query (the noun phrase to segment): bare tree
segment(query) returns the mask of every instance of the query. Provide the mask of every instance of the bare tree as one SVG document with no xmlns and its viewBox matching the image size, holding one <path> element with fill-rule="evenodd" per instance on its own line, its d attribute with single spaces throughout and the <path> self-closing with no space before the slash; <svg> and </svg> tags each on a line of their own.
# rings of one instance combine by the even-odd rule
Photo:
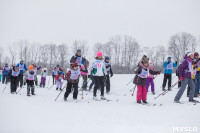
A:
<svg viewBox="0 0 200 133">
<path fill-rule="evenodd" d="M 94 53 L 95 55 L 98 51 L 102 51 L 103 49 L 103 44 L 98 42 L 98 43 L 95 44 L 93 48 L 94 49 Z"/>
<path fill-rule="evenodd" d="M 175 60 L 177 60 L 179 64 L 182 61 L 184 56 L 187 51 L 191 51 L 194 52 L 196 48 L 197 44 L 196 42 L 196 38 L 192 35 L 188 33 L 182 32 L 183 33 L 178 33 L 174 35 L 172 35 L 169 41 L 168 50 L 169 54 L 173 56 Z"/>
<path fill-rule="evenodd" d="M 72 46 L 72 50 L 74 54 L 75 52 L 76 54 L 77 50 L 81 50 L 82 55 L 86 56 L 89 46 L 88 47 L 87 41 L 79 41 L 75 40 Z"/>
<path fill-rule="evenodd" d="M 47 67 L 48 59 L 49 61 L 49 56 L 48 45 L 42 45 L 40 48 L 40 55 L 43 67 Z M 39 61 L 40 61 L 40 60 L 39 59 Z"/>
<path fill-rule="evenodd" d="M 68 52 L 68 48 L 66 44 L 62 43 L 64 44 L 62 44 L 58 46 L 58 49 L 59 53 L 58 51 L 59 56 L 59 60 L 62 67 L 66 67 L 64 66 L 67 65 Z"/>
<path fill-rule="evenodd" d="M 17 57 L 17 55 L 16 57 L 17 53 L 15 45 L 11 46 L 13 47 L 9 46 L 9 50 L 11 57 L 11 64 L 14 65 Z"/>
</svg>

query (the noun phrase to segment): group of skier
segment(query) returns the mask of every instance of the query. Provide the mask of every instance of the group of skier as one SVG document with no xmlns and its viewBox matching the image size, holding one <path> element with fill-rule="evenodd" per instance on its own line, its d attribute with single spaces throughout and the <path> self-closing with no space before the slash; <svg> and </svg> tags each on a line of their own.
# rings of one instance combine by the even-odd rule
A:
<svg viewBox="0 0 200 133">
<path fill-rule="evenodd" d="M 73 89 L 73 99 L 76 100 L 78 95 L 79 81 L 80 75 L 83 79 L 82 88 L 81 86 L 82 91 L 87 91 L 88 81 L 91 80 L 88 91 L 91 91 L 93 85 L 94 85 L 93 94 L 93 99 L 97 101 L 97 90 L 99 89 L 101 93 L 100 96 L 102 100 L 107 100 L 104 96 L 104 89 L 106 86 L 106 93 L 109 94 L 110 92 L 110 79 L 113 75 L 110 59 L 107 55 L 104 60 L 102 52 L 98 51 L 94 60 L 90 62 L 84 58 L 81 54 L 81 50 L 77 50 L 77 53 L 71 57 L 70 62 L 70 68 L 65 75 L 62 68 L 57 65 L 52 72 L 53 83 L 52 87 L 55 83 L 57 85 L 56 90 L 64 91 L 62 87 L 65 79 L 66 83 L 66 91 L 64 94 L 64 99 L 66 102 L 69 95 Z M 179 78 L 178 82 L 179 90 L 174 100 L 175 102 L 179 102 L 180 99 L 188 84 L 188 96 L 190 102 L 198 102 L 193 98 L 199 96 L 200 84 L 200 62 L 199 55 L 196 51 L 195 53 L 187 52 L 184 58 L 184 60 L 179 66 L 177 70 L 177 75 Z M 27 84 L 27 96 L 35 95 L 35 88 L 38 84 L 37 71 L 41 69 L 41 67 L 37 67 L 36 64 L 29 65 L 28 70 L 26 65 L 22 59 L 18 65 L 10 67 L 9 69 L 8 64 L 5 64 L 5 67 L 1 69 L 0 74 L 0 80 L 3 73 L 2 84 L 10 82 L 10 88 L 12 94 L 16 93 L 18 87 L 22 88 L 24 78 Z M 162 70 L 156 71 L 153 64 L 146 55 L 144 55 L 138 65 L 135 71 L 135 76 L 133 82 L 137 87 L 137 95 L 136 100 L 138 104 L 147 104 L 147 95 L 148 89 L 151 85 L 151 91 L 153 95 L 155 94 L 154 81 L 155 77 L 160 74 Z M 164 69 L 164 77 L 162 87 L 163 92 L 173 90 L 172 83 L 172 79 L 173 67 L 177 67 L 177 62 L 172 62 L 170 57 L 168 57 L 166 63 L 165 61 L 163 65 Z M 45 87 L 47 74 L 47 69 L 42 69 L 41 74 L 41 78 L 40 87 Z M 168 90 L 165 89 L 168 80 Z"/>
</svg>

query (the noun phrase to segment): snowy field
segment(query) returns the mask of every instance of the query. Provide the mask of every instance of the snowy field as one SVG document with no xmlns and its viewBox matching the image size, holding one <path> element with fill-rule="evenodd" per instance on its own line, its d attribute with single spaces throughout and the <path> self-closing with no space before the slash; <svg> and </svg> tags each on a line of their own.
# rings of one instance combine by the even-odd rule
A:
<svg viewBox="0 0 200 133">
<path fill-rule="evenodd" d="M 60 91 L 56 91 L 56 86 L 54 86 L 48 92 L 48 88 L 36 88 L 36 96 L 26 97 L 26 86 L 17 94 L 11 95 L 9 87 L 2 93 L 5 85 L 0 84 L 0 133 L 166 133 L 179 132 L 177 131 L 173 131 L 173 128 L 180 127 L 185 127 L 198 128 L 196 132 L 200 132 L 200 104 L 196 104 L 188 103 L 188 99 L 186 96 L 186 90 L 180 101 L 184 102 L 184 104 L 173 103 L 173 100 L 178 90 L 177 86 L 164 96 L 162 96 L 155 100 L 154 97 L 161 93 L 161 88 L 163 77 L 163 75 L 158 76 L 155 80 L 156 95 L 152 95 L 149 91 L 147 100 L 151 106 L 136 104 L 136 90 L 134 96 L 131 96 L 130 90 L 135 86 L 132 84 L 126 85 L 133 77 L 133 75 L 114 75 L 111 79 L 111 95 L 105 95 L 105 97 L 112 101 L 92 101 L 92 92 L 88 93 L 84 91 L 84 99 L 81 99 L 81 93 L 79 91 L 78 102 L 74 102 L 72 99 L 72 94 L 70 94 L 69 101 L 64 103 L 63 98 L 64 93 L 62 92 L 56 103 L 54 100 Z M 173 79 L 172 83 L 174 83 L 178 80 L 177 77 Z M 100 91 L 96 94 L 100 97 Z M 52 78 L 49 87 L 52 85 Z M 79 87 L 82 84 L 80 80 Z M 48 85 L 48 78 L 47 80 L 47 87 Z M 151 105 L 156 104 L 155 107 Z M 38 75 L 39 83 L 40 79 Z M 198 97 L 196 100 L 200 100 Z"/>
</svg>

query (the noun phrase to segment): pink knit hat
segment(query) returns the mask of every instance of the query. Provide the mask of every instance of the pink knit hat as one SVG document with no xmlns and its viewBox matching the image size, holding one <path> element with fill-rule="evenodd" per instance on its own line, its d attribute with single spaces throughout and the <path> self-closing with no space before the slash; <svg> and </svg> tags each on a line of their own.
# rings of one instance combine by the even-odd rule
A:
<svg viewBox="0 0 200 133">
<path fill-rule="evenodd" d="M 97 54 L 97 58 L 99 56 L 103 56 L 101 51 L 98 51 Z"/>
</svg>

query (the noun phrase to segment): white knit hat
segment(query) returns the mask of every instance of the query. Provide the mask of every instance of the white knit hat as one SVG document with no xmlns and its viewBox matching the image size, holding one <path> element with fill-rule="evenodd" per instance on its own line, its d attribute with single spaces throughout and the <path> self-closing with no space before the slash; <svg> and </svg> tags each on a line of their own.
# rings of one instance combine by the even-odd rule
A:
<svg viewBox="0 0 200 133">
<path fill-rule="evenodd" d="M 187 55 L 188 57 L 194 53 L 191 52 L 187 52 Z"/>
</svg>

